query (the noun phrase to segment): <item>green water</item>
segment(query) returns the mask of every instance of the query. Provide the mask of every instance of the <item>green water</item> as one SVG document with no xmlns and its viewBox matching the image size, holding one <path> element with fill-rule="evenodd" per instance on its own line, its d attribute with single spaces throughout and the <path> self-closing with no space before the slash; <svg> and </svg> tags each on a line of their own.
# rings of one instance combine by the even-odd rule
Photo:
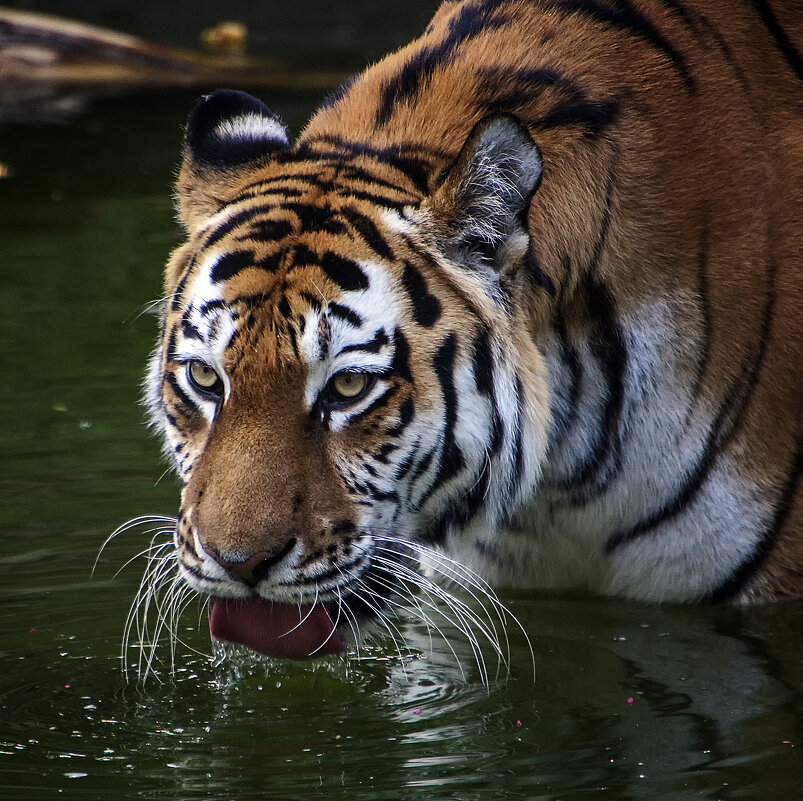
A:
<svg viewBox="0 0 803 801">
<path fill-rule="evenodd" d="M 141 687 L 123 682 L 120 666 L 121 632 L 144 565 L 141 561 L 115 572 L 149 542 L 143 531 L 121 535 L 106 548 L 92 579 L 89 573 L 102 541 L 119 523 L 140 513 L 175 513 L 178 492 L 144 426 L 138 399 L 141 375 L 156 327 L 146 305 L 159 296 L 161 265 L 177 238 L 168 196 L 179 130 L 194 93 L 108 99 L 62 125 L 15 125 L 0 130 L 0 158 L 14 173 L 0 182 L 0 534 L 0 797 L 11 799 L 304 799 L 309 798 L 436 799 L 753 799 L 787 801 L 803 798 L 803 606 L 798 604 L 748 610 L 647 607 L 572 597 L 505 595 L 532 639 L 536 677 L 524 635 L 510 628 L 510 675 L 484 688 L 465 639 L 453 636 L 454 651 L 413 622 L 400 625 L 413 653 L 401 659 L 389 638 L 378 639 L 346 664 L 285 665 L 238 657 L 214 666 L 201 611 L 192 605 L 182 621 L 175 673 Z M 297 130 L 318 98 L 278 95 L 266 98 Z M 169 662 L 167 643 L 158 655 Z"/>
</svg>

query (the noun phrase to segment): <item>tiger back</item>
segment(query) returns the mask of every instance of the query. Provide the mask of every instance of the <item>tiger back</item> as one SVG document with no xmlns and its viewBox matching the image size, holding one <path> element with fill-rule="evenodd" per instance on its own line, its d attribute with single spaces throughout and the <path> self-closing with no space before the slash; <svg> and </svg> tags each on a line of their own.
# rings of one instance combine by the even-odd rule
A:
<svg viewBox="0 0 803 801">
<path fill-rule="evenodd" d="M 188 585 L 213 598 L 212 634 L 286 657 L 342 650 L 363 624 L 409 602 L 401 588 L 425 561 L 447 575 L 526 587 L 574 587 L 646 601 L 726 602 L 803 596 L 803 526 L 800 495 L 803 269 L 803 30 L 794 4 L 570 0 L 444 2 L 422 37 L 381 61 L 329 97 L 293 145 L 280 120 L 252 96 L 225 90 L 202 99 L 189 120 L 177 194 L 187 239 L 167 264 L 162 338 L 148 373 L 149 407 L 184 484 L 176 532 L 177 562 Z"/>
</svg>

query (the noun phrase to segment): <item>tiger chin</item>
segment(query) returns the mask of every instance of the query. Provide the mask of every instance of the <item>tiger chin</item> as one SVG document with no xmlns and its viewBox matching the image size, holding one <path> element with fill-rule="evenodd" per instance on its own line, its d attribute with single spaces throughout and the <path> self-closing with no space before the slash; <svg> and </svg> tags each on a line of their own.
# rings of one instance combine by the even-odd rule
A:
<svg viewBox="0 0 803 801">
<path fill-rule="evenodd" d="M 227 89 L 201 98 L 187 124 L 176 202 L 186 238 L 167 263 L 161 338 L 147 377 L 149 410 L 184 486 L 173 540 L 181 585 L 209 597 L 211 635 L 275 656 L 299 658 L 343 651 L 371 621 L 385 625 L 399 607 L 422 610 L 414 592 L 448 603 L 469 630 L 476 621 L 455 596 L 440 590 L 433 573 L 494 598 L 491 586 L 575 588 L 646 602 L 740 603 L 803 596 L 803 502 L 800 494 L 803 284 L 803 89 L 796 46 L 803 29 L 784 4 L 707 2 L 475 1 L 444 3 L 423 35 L 332 94 L 293 144 L 282 121 L 255 97 Z"/>
</svg>

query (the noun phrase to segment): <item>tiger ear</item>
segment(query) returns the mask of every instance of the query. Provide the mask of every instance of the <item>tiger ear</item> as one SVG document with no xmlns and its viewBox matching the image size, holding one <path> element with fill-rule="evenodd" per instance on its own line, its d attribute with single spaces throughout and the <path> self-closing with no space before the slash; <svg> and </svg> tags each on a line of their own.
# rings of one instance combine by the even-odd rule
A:
<svg viewBox="0 0 803 801">
<path fill-rule="evenodd" d="M 476 125 L 430 200 L 430 207 L 435 224 L 437 242 L 446 255 L 460 265 L 490 273 L 494 278 L 513 271 L 524 258 L 528 250 L 527 217 L 530 201 L 540 181 L 542 170 L 542 161 L 537 147 L 525 126 L 513 114 L 487 116 Z"/>
<path fill-rule="evenodd" d="M 221 90 L 201 98 L 191 112 L 186 127 L 182 164 L 177 184 L 177 202 L 180 219 L 190 232 L 221 207 L 244 168 L 270 158 L 278 151 L 290 146 L 287 128 L 260 100 L 246 93 L 232 90 Z"/>
</svg>

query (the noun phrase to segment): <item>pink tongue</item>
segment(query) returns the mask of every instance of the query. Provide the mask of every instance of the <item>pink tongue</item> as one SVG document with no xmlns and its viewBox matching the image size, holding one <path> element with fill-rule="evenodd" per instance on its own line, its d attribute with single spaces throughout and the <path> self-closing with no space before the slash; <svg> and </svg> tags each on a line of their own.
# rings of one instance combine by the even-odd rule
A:
<svg viewBox="0 0 803 801">
<path fill-rule="evenodd" d="M 317 604 L 311 609 L 309 605 L 297 605 L 272 602 L 257 598 L 243 599 L 213 599 L 209 613 L 210 633 L 213 639 L 242 644 L 254 650 L 273 657 L 300 659 L 344 651 L 346 647 L 344 639 L 336 630 L 330 615 L 323 605 Z"/>
</svg>

